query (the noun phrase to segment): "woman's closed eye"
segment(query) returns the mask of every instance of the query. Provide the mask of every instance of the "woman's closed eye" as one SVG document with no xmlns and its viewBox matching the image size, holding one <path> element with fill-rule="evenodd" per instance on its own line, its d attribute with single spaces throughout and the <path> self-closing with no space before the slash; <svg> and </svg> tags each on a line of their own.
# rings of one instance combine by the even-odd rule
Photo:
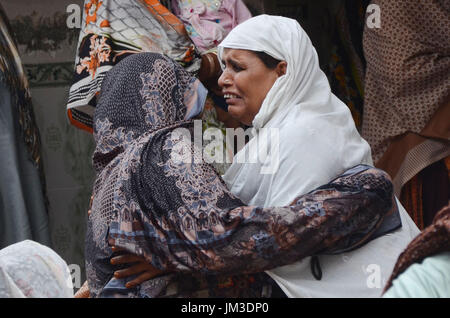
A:
<svg viewBox="0 0 450 318">
<path fill-rule="evenodd" d="M 225 66 L 225 69 L 230 66 L 231 66 L 232 70 L 236 72 L 239 72 L 245 69 L 236 62 L 232 60 L 227 61 L 229 62 L 222 61 L 222 62 Z"/>
<path fill-rule="evenodd" d="M 229 62 L 232 68 L 235 72 L 239 72 L 241 71 L 245 69 L 239 65 L 235 62 L 233 61 L 231 61 Z"/>
</svg>

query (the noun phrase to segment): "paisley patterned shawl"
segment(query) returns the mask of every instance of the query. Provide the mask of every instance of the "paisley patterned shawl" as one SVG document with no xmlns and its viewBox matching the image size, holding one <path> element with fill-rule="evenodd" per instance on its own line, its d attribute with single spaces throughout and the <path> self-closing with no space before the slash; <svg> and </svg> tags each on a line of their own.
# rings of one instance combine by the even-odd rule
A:
<svg viewBox="0 0 450 318">
<path fill-rule="evenodd" d="M 90 289 L 94 296 L 96 290 L 109 275 L 109 259 L 112 252 L 105 239 L 109 224 L 126 202 L 130 200 L 128 192 L 145 196 L 140 186 L 125 189 L 130 183 L 130 176 L 136 172 L 136 165 L 139 164 L 140 152 L 150 136 L 160 127 L 183 125 L 186 119 L 191 118 L 200 113 L 204 104 L 207 91 L 200 82 L 172 60 L 157 53 L 140 53 L 123 60 L 109 72 L 102 86 L 100 100 L 95 112 L 94 136 L 96 143 L 93 159 L 93 163 L 97 177 L 94 186 L 94 197 L 91 215 L 88 224 L 86 243 L 86 263 Z"/>
<path fill-rule="evenodd" d="M 194 296 L 196 287 L 214 288 L 201 282 L 222 275 L 258 273 L 320 253 L 337 253 L 358 247 L 368 241 L 388 215 L 396 214 L 390 179 L 384 172 L 367 166 L 359 166 L 328 184 L 298 198 L 288 207 L 266 208 L 246 206 L 230 193 L 223 181 L 210 165 L 201 160 L 201 151 L 188 139 L 177 133 L 177 128 L 184 128 L 192 134 L 194 125 L 187 115 L 196 108 L 185 100 L 202 102 L 199 92 L 194 92 L 197 81 L 172 61 L 158 54 L 146 53 L 132 56 L 118 64 L 108 75 L 103 85 L 99 104 L 95 114 L 95 137 L 97 145 L 93 160 L 97 173 L 92 210 L 89 221 L 86 243 L 86 260 L 89 288 L 93 296 L 115 296 L 119 294 L 136 297 L 179 296 Z M 135 254 L 143 256 L 156 267 L 168 272 L 178 272 L 155 278 L 134 289 L 126 290 L 123 283 L 113 278 L 113 272 L 118 269 L 109 263 L 112 254 L 111 245 L 115 245 Z M 197 283 L 184 284 L 193 274 Z M 191 162 L 175 160 L 180 157 L 191 158 Z"/>
</svg>

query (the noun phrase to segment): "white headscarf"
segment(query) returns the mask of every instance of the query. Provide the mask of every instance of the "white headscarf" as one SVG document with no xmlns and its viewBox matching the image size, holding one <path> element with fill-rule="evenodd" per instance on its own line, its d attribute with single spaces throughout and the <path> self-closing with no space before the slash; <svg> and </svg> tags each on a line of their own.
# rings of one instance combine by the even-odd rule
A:
<svg viewBox="0 0 450 318">
<path fill-rule="evenodd" d="M 264 100 L 260 110 L 252 122 L 256 135 L 234 158 L 233 163 L 224 176 L 225 181 L 232 192 L 247 204 L 267 207 L 288 205 L 298 196 L 328 182 L 356 164 L 372 164 L 370 148 L 367 142 L 363 140 L 356 129 L 348 107 L 332 94 L 326 75 L 320 70 L 317 54 L 309 38 L 297 21 L 284 17 L 260 15 L 246 21 L 234 28 L 219 46 L 220 61 L 224 48 L 241 49 L 264 52 L 277 59 L 287 61 L 287 74 L 278 78 Z M 398 256 L 419 231 L 401 205 L 400 212 L 403 225 L 401 229 L 372 241 L 361 248 L 343 255 L 319 257 L 323 272 L 323 278 L 320 282 L 312 276 L 308 259 L 267 272 L 280 286 L 289 297 L 379 297 L 384 280 L 388 279 Z M 255 150 L 266 149 L 277 149 L 257 163 L 242 163 L 247 154 L 251 158 L 256 157 Z M 278 130 L 279 144 L 276 139 L 257 138 L 269 134 L 264 128 Z M 275 173 L 262 173 L 266 167 L 278 167 Z M 369 271 L 373 269 L 374 275 L 372 280 Z"/>
<path fill-rule="evenodd" d="M 48 247 L 32 241 L 28 240 L 14 244 L 0 250 L 0 298 L 69 298 L 73 297 L 73 287 L 72 280 L 69 269 L 64 260 Z"/>
<path fill-rule="evenodd" d="M 279 145 L 275 139 L 260 138 L 258 148 L 279 150 L 256 163 L 243 163 L 246 153 L 252 155 L 252 147 L 256 146 L 258 137 L 253 139 L 235 156 L 233 163 L 224 176 L 225 181 L 231 190 L 247 204 L 268 206 L 289 204 L 297 196 L 326 183 L 349 168 L 361 163 L 372 164 L 370 148 L 367 142 L 361 138 L 355 126 L 348 107 L 332 94 L 326 75 L 320 70 L 317 54 L 307 34 L 295 20 L 278 16 L 260 15 L 246 21 L 234 28 L 219 46 L 220 61 L 224 48 L 243 49 L 264 52 L 277 59 L 287 61 L 287 71 L 285 75 L 278 78 L 264 100 L 260 110 L 252 122 L 256 136 L 263 135 L 264 127 L 268 136 L 270 128 L 276 129 L 279 136 Z M 260 174 L 263 167 L 279 167 L 275 173 Z"/>
</svg>

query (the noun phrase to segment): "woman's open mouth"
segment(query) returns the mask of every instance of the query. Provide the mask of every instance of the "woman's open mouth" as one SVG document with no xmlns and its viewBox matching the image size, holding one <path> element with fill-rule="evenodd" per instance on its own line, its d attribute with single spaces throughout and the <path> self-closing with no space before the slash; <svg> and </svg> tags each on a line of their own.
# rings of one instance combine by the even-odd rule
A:
<svg viewBox="0 0 450 318">
<path fill-rule="evenodd" d="M 224 98 L 225 98 L 227 104 L 229 105 L 233 105 L 237 103 L 241 98 L 239 96 L 232 94 L 224 94 Z"/>
<path fill-rule="evenodd" d="M 232 94 L 225 94 L 224 97 L 226 99 L 234 99 L 239 98 L 239 96 Z"/>
</svg>

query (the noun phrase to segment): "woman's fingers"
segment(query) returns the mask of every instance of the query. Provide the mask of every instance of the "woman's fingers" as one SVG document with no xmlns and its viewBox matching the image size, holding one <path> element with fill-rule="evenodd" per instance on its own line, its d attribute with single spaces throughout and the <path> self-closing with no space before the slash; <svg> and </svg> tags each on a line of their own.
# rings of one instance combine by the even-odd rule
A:
<svg viewBox="0 0 450 318">
<path fill-rule="evenodd" d="M 137 286 L 138 285 L 142 284 L 142 283 L 155 277 L 162 273 L 161 271 L 158 272 L 146 271 L 136 278 L 125 284 L 126 288 L 133 288 Z"/>
<path fill-rule="evenodd" d="M 141 272 L 145 271 L 145 264 L 139 263 L 137 264 L 125 269 L 119 270 L 114 273 L 114 277 L 117 278 L 125 278 L 136 274 L 143 273 Z"/>
<path fill-rule="evenodd" d="M 113 252 L 117 252 L 126 251 L 124 249 L 119 247 L 113 246 L 111 247 Z"/>
<path fill-rule="evenodd" d="M 126 284 L 126 288 L 132 288 L 150 279 L 163 273 L 162 271 L 154 267 L 147 262 L 144 257 L 133 254 L 124 254 L 111 258 L 110 262 L 112 265 L 133 264 L 129 266 L 131 267 L 114 272 L 114 277 L 118 279 L 125 278 L 133 275 L 140 274 L 139 276 Z M 120 251 L 121 249 L 114 246 L 112 248 L 114 252 Z"/>
<path fill-rule="evenodd" d="M 112 258 L 111 259 L 110 263 L 113 265 L 127 264 L 139 262 L 145 262 L 145 258 L 132 254 L 126 254 L 122 255 L 116 256 Z"/>
</svg>

